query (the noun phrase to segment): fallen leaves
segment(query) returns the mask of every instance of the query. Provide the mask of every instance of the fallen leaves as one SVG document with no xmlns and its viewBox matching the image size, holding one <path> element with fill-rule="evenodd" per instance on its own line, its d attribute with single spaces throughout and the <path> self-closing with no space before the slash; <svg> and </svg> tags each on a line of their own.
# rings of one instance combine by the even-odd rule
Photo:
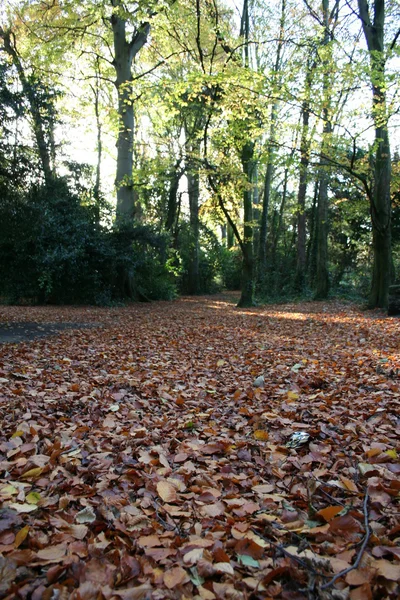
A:
<svg viewBox="0 0 400 600">
<path fill-rule="evenodd" d="M 102 329 L 65 330 L 60 336 L 0 347 L 0 504 L 0 596 L 110 600 L 178 598 L 257 600 L 293 597 L 306 600 L 305 590 L 312 579 L 315 593 L 346 587 L 349 600 L 399 597 L 400 565 L 398 512 L 399 485 L 399 379 L 392 375 L 398 367 L 399 324 L 376 313 L 361 313 L 349 306 L 313 304 L 238 310 L 224 299 L 207 298 L 113 309 L 0 307 L 4 319 L 16 319 L 61 320 L 102 323 Z M 367 330 L 373 345 L 359 343 Z"/>
</svg>

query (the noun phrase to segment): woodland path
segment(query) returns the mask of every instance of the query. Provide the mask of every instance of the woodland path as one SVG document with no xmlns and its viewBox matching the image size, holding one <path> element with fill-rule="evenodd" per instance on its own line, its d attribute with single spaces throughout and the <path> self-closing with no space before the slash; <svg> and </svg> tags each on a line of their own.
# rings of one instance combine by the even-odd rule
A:
<svg viewBox="0 0 400 600">
<path fill-rule="evenodd" d="M 186 598 L 235 600 L 277 598 L 292 600 L 334 597 L 331 590 L 342 589 L 341 599 L 398 598 L 400 594 L 399 458 L 400 420 L 400 321 L 340 303 L 310 303 L 237 309 L 231 294 L 114 308 L 28 307 L 0 307 L 0 323 L 78 324 L 49 337 L 0 345 L 0 598 L 95 600 Z M 309 442 L 295 449 L 285 446 L 295 432 L 309 433 Z M 261 374 L 265 380 L 263 388 L 252 385 Z"/>
</svg>

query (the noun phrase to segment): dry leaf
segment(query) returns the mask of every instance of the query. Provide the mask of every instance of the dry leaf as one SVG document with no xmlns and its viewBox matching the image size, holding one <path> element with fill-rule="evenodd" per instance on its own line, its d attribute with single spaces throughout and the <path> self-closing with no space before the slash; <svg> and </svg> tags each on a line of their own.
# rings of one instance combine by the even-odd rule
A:
<svg viewBox="0 0 400 600">
<path fill-rule="evenodd" d="M 172 589 L 182 584 L 184 581 L 189 579 L 187 574 L 185 570 L 179 566 L 168 570 L 164 575 L 163 579 L 165 584 L 167 588 Z"/>
<path fill-rule="evenodd" d="M 160 497 L 163 501 L 168 503 L 172 503 L 176 502 L 177 498 L 177 491 L 174 485 L 169 482 L 165 480 L 157 482 L 156 489 L 157 487 L 157 492 Z"/>
</svg>

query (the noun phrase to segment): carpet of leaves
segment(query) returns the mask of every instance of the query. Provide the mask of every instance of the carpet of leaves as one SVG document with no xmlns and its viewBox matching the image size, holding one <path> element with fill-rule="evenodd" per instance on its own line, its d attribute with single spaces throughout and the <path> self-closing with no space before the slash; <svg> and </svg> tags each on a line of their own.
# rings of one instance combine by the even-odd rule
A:
<svg viewBox="0 0 400 600">
<path fill-rule="evenodd" d="M 237 309 L 230 295 L 114 308 L 0 307 L 0 322 L 74 322 L 94 325 L 27 342 L 0 346 L 0 597 L 10 599 L 54 600 L 219 599 L 396 599 L 400 597 L 399 440 L 400 429 L 399 320 L 340 303 L 314 303 Z M 309 433 L 309 442 L 295 449 L 285 446 L 295 432 Z"/>
</svg>

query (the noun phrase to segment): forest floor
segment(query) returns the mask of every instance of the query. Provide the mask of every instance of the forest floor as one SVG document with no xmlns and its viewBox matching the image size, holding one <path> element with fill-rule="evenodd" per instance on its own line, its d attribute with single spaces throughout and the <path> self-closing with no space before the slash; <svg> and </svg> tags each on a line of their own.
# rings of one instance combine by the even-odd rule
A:
<svg viewBox="0 0 400 600">
<path fill-rule="evenodd" d="M 0 598 L 46 600 L 277 599 L 398 599 L 400 595 L 400 460 L 400 320 L 341 303 L 309 303 L 237 309 L 234 295 L 224 295 L 105 309 L 81 307 L 0 307 L 0 325 L 19 328 L 29 323 L 47 336 L 0 345 Z M 295 434 L 304 434 L 296 448 Z"/>
</svg>

